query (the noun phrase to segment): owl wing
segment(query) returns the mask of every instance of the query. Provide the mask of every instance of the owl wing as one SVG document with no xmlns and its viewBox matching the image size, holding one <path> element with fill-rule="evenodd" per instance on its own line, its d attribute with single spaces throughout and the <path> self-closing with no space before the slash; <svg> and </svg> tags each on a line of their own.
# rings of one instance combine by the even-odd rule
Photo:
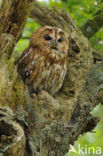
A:
<svg viewBox="0 0 103 156">
<path fill-rule="evenodd" d="M 17 70 L 21 76 L 25 83 L 26 82 L 28 84 L 30 84 L 32 80 L 32 78 L 31 78 L 33 74 L 33 77 L 34 78 L 36 74 L 34 74 L 32 73 L 36 73 L 37 69 L 38 71 L 38 66 L 36 65 L 37 63 L 37 57 L 38 59 L 37 55 L 39 55 L 38 50 L 37 48 L 32 48 L 28 47 L 23 53 L 19 60 L 18 61 L 18 66 Z M 35 72 L 34 71 L 35 69 Z"/>
</svg>

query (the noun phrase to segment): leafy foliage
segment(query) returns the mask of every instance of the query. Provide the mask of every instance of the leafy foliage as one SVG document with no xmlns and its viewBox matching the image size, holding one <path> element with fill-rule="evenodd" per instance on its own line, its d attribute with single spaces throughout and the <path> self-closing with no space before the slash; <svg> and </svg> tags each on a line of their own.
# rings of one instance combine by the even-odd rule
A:
<svg viewBox="0 0 103 156">
<path fill-rule="evenodd" d="M 95 49 L 99 51 L 101 51 L 103 48 L 103 28 L 101 28 L 90 40 L 91 44 L 93 47 Z"/>
</svg>

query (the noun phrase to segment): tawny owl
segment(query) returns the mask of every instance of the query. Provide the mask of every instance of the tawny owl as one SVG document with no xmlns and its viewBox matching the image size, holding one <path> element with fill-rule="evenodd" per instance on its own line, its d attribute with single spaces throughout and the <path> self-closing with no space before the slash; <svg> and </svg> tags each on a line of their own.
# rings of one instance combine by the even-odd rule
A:
<svg viewBox="0 0 103 156">
<path fill-rule="evenodd" d="M 54 27 L 49 26 L 45 26 L 41 28 L 40 28 L 33 33 L 30 40 L 29 47 L 25 49 L 23 53 L 18 62 L 18 69 L 17 69 L 25 83 L 28 85 L 29 89 L 33 90 L 33 92 L 35 92 L 43 89 L 44 90 L 48 91 L 49 93 L 53 95 L 55 93 L 60 89 L 63 83 L 64 78 L 66 74 L 67 68 L 67 56 L 69 44 L 69 41 L 67 35 L 61 29 Z"/>
</svg>

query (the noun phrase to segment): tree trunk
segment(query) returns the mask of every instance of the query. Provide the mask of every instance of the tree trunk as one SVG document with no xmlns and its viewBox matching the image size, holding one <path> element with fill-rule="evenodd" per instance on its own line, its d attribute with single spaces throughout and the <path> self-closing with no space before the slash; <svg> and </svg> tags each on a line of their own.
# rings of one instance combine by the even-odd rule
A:
<svg viewBox="0 0 103 156">
<path fill-rule="evenodd" d="M 6 0 L 4 4 L 1 0 L 0 13 L 0 71 L 0 115 L 0 152 L 4 155 L 12 156 L 16 155 L 21 156 L 21 155 L 30 156 L 63 156 L 67 152 L 69 148 L 69 144 L 73 143 L 79 135 L 88 129 L 90 130 L 93 126 L 89 125 L 90 121 L 93 120 L 90 112 L 93 107 L 100 102 L 103 102 L 103 89 L 102 85 L 103 81 L 103 76 L 101 59 L 99 64 L 94 64 L 94 59 L 92 55 L 93 50 L 87 39 L 83 35 L 80 30 L 76 27 L 70 16 L 63 11 L 56 8 L 51 10 L 34 2 L 34 3 L 30 0 L 18 0 L 12 1 Z M 17 72 L 17 68 L 15 64 L 15 53 L 13 53 L 13 49 L 17 40 L 20 37 L 27 18 L 29 15 L 32 6 L 33 4 L 33 8 L 31 14 L 34 19 L 39 23 L 43 25 L 50 25 L 59 27 L 66 31 L 71 39 L 71 44 L 68 56 L 68 69 L 67 73 L 62 89 L 56 94 L 53 97 L 45 91 L 41 91 L 38 95 L 34 94 L 30 97 L 27 86 L 26 87 Z M 9 138 L 8 144 L 5 144 Z M 95 55 L 95 63 L 97 61 Z"/>
</svg>

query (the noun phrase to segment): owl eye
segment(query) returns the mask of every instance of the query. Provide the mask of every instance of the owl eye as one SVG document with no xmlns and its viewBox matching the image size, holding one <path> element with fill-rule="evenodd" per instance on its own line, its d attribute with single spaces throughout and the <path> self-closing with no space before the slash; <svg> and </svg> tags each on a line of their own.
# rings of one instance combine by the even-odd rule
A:
<svg viewBox="0 0 103 156">
<path fill-rule="evenodd" d="M 62 37 L 58 39 L 58 42 L 62 42 L 64 39 Z"/>
<path fill-rule="evenodd" d="M 48 35 L 47 34 L 44 38 L 46 39 L 44 40 L 51 40 L 52 38 Z"/>
</svg>

